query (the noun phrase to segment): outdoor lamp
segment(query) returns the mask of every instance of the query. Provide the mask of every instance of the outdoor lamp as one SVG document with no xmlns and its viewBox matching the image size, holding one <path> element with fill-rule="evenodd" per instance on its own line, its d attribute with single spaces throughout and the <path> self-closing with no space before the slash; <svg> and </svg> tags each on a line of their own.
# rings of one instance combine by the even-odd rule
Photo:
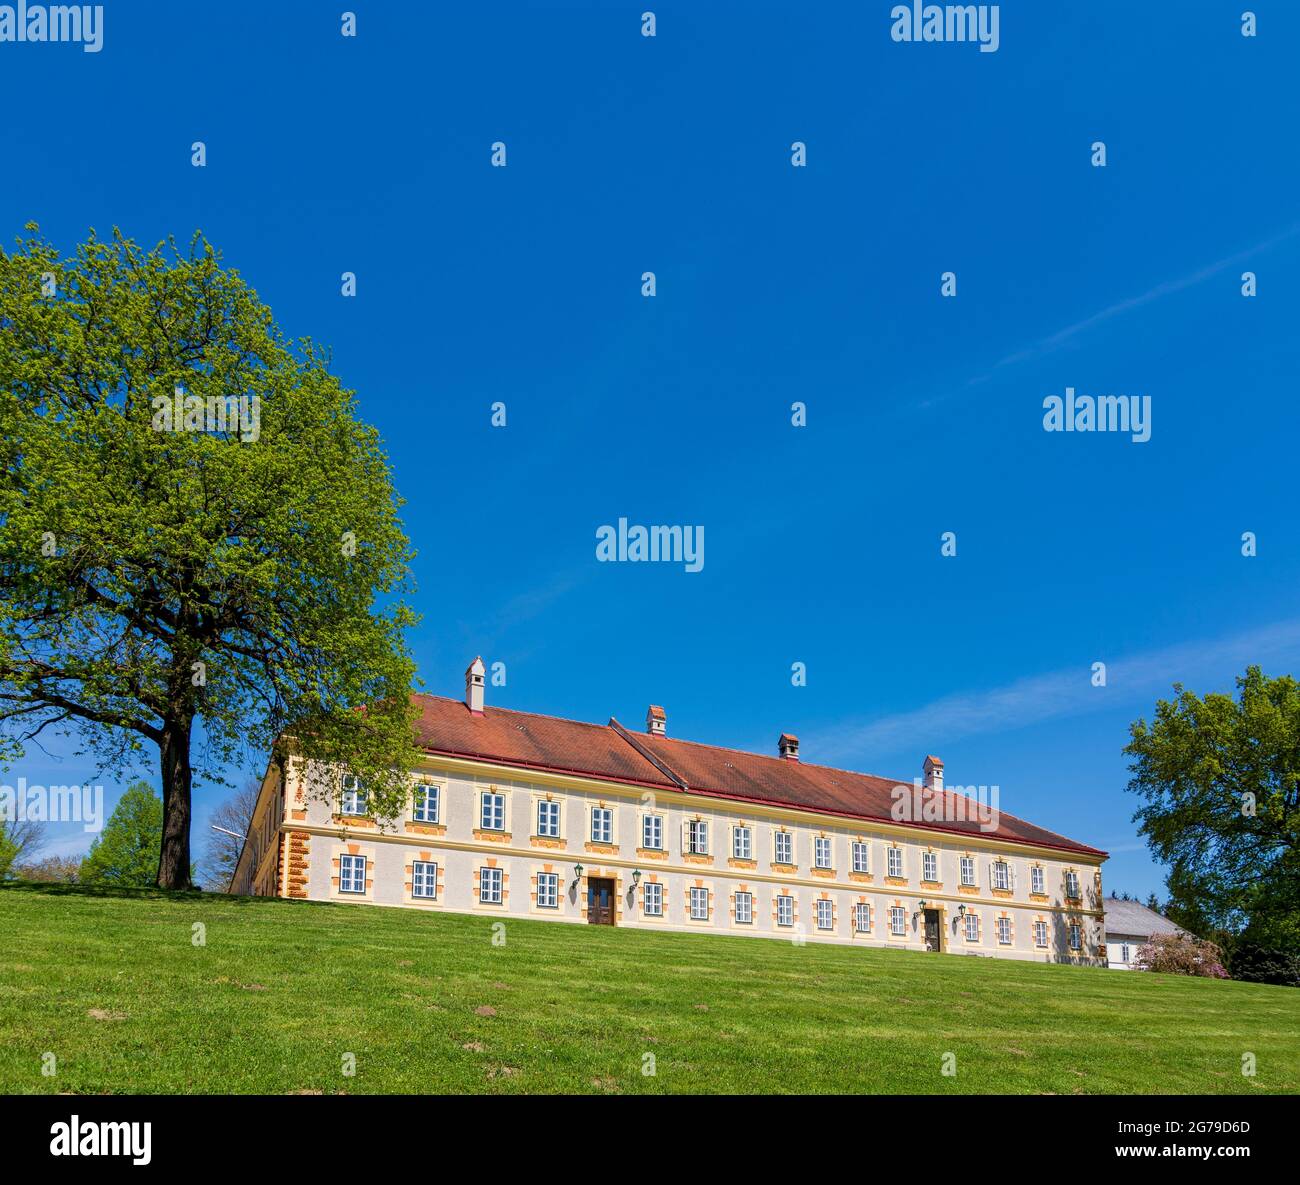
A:
<svg viewBox="0 0 1300 1185">
<path fill-rule="evenodd" d="M 642 875 L 641 871 L 638 869 L 634 869 L 631 874 L 632 884 L 634 889 L 638 886 Z"/>
<path fill-rule="evenodd" d="M 580 863 L 575 866 L 575 883 L 581 879 L 584 871 L 583 867 Z"/>
</svg>

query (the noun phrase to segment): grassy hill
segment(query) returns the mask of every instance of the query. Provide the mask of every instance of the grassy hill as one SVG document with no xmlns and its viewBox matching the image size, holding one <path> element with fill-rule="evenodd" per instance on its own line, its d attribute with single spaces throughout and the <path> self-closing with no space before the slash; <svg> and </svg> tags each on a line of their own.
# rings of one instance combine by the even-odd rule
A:
<svg viewBox="0 0 1300 1185">
<path fill-rule="evenodd" d="M 1300 1092 L 1300 991 L 1277 987 L 971 958 L 507 920 L 505 946 L 492 945 L 491 919 L 369 907 L 136 891 L 104 893 L 64 886 L 0 886 L 0 1092 L 935 1092 Z M 1242 1076 L 1242 1056 L 1255 1054 L 1257 1076 Z M 54 1077 L 40 1074 L 46 1052 L 58 1059 Z M 956 1056 L 956 1076 L 940 1073 L 946 1052 Z M 342 1073 L 346 1054 L 356 1055 L 355 1076 Z M 191 941 L 201 922 L 206 945 Z M 653 1053 L 655 1076 L 642 1074 Z"/>
</svg>

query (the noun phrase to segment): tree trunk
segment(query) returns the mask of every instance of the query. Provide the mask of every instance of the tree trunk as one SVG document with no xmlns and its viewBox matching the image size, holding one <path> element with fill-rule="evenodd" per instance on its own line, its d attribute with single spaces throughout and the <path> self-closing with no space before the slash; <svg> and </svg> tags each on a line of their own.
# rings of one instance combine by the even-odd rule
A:
<svg viewBox="0 0 1300 1185">
<path fill-rule="evenodd" d="M 162 889 L 191 889 L 190 831 L 192 770 L 190 760 L 192 718 L 185 719 L 168 721 L 164 724 L 161 751 L 161 772 L 163 792 L 163 826 L 157 884 Z"/>
</svg>

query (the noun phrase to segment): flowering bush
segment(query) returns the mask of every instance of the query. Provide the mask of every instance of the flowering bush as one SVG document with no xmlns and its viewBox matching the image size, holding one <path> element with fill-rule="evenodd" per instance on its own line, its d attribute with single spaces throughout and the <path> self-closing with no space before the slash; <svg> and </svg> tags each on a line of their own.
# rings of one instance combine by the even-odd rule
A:
<svg viewBox="0 0 1300 1185">
<path fill-rule="evenodd" d="M 1186 934 L 1159 934 L 1138 950 L 1134 965 L 1143 970 L 1221 979 L 1230 978 L 1223 965 L 1223 955 L 1217 944 Z"/>
</svg>

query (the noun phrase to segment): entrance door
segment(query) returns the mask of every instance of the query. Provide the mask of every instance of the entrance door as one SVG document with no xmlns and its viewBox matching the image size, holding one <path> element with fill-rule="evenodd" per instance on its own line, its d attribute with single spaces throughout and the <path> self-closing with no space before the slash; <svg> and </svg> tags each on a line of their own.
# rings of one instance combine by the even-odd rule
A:
<svg viewBox="0 0 1300 1185">
<path fill-rule="evenodd" d="M 927 951 L 938 952 L 942 951 L 940 914 L 937 909 L 928 909 L 924 912 L 926 947 Z"/>
<path fill-rule="evenodd" d="M 605 878 L 588 878 L 588 889 L 587 918 L 590 924 L 615 925 L 615 883 L 613 879 Z"/>
</svg>

